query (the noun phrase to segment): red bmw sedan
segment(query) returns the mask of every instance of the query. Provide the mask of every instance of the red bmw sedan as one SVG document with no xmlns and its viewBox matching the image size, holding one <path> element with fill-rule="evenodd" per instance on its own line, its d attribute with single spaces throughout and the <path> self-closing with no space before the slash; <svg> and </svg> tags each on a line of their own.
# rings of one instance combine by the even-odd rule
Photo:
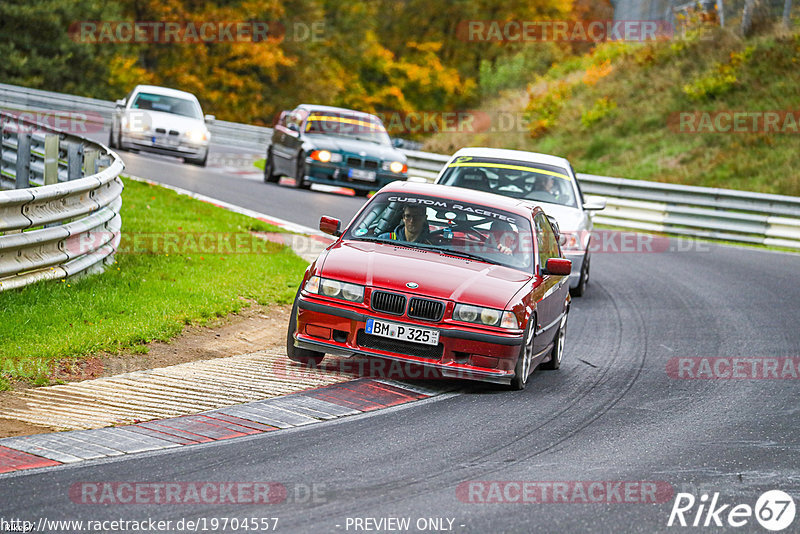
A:
<svg viewBox="0 0 800 534">
<path fill-rule="evenodd" d="M 287 355 L 293 361 L 317 366 L 327 354 L 388 359 L 435 369 L 440 376 L 506 384 L 522 390 L 534 368 L 558 369 L 562 360 L 570 301 L 569 290 L 570 261 L 563 257 L 557 233 L 542 210 L 527 203 L 498 195 L 447 186 L 397 181 L 381 189 L 363 207 L 344 232 L 339 220 L 322 216 L 320 229 L 338 238 L 307 269 L 294 304 L 287 335 Z"/>
</svg>

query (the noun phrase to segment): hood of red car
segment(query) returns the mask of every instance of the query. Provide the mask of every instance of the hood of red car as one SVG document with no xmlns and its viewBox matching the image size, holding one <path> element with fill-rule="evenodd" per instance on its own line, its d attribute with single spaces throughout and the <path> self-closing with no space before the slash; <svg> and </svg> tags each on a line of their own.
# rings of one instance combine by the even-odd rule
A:
<svg viewBox="0 0 800 534">
<path fill-rule="evenodd" d="M 416 249 L 388 244 L 352 241 L 339 243 L 327 251 L 321 270 L 317 273 L 321 276 L 383 289 L 393 290 L 436 298 L 502 309 L 533 275 L 507 267 L 441 254 L 435 251 Z M 418 288 L 410 289 L 405 285 L 410 282 L 418 284 Z"/>
</svg>

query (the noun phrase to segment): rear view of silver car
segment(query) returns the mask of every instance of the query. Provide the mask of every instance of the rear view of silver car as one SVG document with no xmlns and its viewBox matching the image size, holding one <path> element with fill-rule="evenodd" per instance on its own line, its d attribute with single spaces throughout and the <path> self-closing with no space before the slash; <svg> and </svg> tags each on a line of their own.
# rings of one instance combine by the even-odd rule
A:
<svg viewBox="0 0 800 534">
<path fill-rule="evenodd" d="M 146 85 L 139 85 L 129 93 L 127 97 L 116 102 L 109 138 L 109 147 L 127 150 L 139 150 L 183 158 L 187 162 L 205 167 L 207 159 L 210 135 L 207 125 L 214 121 L 214 115 L 204 115 L 196 97 L 190 93 L 162 87 Z"/>
<path fill-rule="evenodd" d="M 540 206 L 549 217 L 557 222 L 562 235 L 566 238 L 562 245 L 565 257 L 573 262 L 570 278 L 570 291 L 575 296 L 582 296 L 586 290 L 590 275 L 590 244 L 593 227 L 591 212 L 604 209 L 606 200 L 599 198 L 591 200 L 585 199 L 570 163 L 564 158 L 524 151 L 487 148 L 464 148 L 455 153 L 439 172 L 436 183 L 446 185 L 468 188 L 525 200 Z"/>
</svg>

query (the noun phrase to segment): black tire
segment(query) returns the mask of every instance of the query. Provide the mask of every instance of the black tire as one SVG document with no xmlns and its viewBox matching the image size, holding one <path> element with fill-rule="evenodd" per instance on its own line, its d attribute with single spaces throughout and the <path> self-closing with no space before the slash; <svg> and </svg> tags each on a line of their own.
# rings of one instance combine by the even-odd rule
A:
<svg viewBox="0 0 800 534">
<path fill-rule="evenodd" d="M 297 160 L 295 176 L 295 183 L 294 187 L 300 189 L 310 189 L 310 184 L 306 183 L 305 178 L 304 180 L 306 166 L 305 161 L 305 157 L 304 153 L 300 152 L 297 157 Z"/>
<path fill-rule="evenodd" d="M 325 355 L 325 353 L 304 349 L 298 348 L 294 346 L 294 335 L 297 327 L 296 325 L 298 302 L 298 298 L 296 295 L 291 314 L 289 325 L 287 332 L 287 355 L 290 360 L 307 366 L 316 367 L 321 363 Z"/>
<path fill-rule="evenodd" d="M 114 142 L 114 137 L 113 124 L 112 126 L 109 133 L 109 137 L 108 144 L 109 148 L 115 149 L 118 148 Z"/>
<path fill-rule="evenodd" d="M 570 294 L 575 297 L 580 297 L 584 295 L 589 282 L 590 258 L 588 252 L 584 259 L 582 267 L 578 285 L 574 288 L 570 288 Z"/>
<path fill-rule="evenodd" d="M 367 196 L 369 193 L 369 191 L 365 190 L 354 189 L 355 195 L 355 196 L 360 197 L 367 197 Z"/>
<path fill-rule="evenodd" d="M 276 183 L 280 180 L 280 175 L 275 174 L 274 158 L 270 147 L 267 151 L 264 170 L 264 183 Z"/>
<path fill-rule="evenodd" d="M 549 361 L 540 364 L 540 367 L 544 370 L 558 370 L 562 361 L 566 333 L 568 313 L 565 313 L 564 317 L 563 317 L 550 354 L 551 357 Z"/>
<path fill-rule="evenodd" d="M 208 150 L 203 158 L 191 159 L 186 158 L 186 162 L 190 163 L 190 164 L 202 167 L 205 167 L 207 162 L 208 156 Z"/>
<path fill-rule="evenodd" d="M 531 367 L 533 356 L 534 330 L 536 322 L 536 316 L 531 316 L 528 326 L 525 331 L 523 344 L 520 349 L 520 353 L 515 368 L 515 374 L 510 384 L 510 389 L 515 390 L 524 390 L 528 382 L 530 375 L 533 371 Z"/>
</svg>

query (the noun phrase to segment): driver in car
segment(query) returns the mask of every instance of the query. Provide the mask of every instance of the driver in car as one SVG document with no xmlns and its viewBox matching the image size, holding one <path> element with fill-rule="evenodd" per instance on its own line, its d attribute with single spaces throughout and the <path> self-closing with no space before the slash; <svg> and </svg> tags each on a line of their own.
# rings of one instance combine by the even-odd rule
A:
<svg viewBox="0 0 800 534">
<path fill-rule="evenodd" d="M 555 198 L 559 198 L 559 189 L 556 185 L 554 180 L 552 176 L 537 176 L 535 184 L 534 190 L 544 192 L 550 195 Z"/>
<path fill-rule="evenodd" d="M 395 228 L 394 232 L 386 232 L 378 237 L 396 241 L 415 242 L 428 244 L 432 244 L 428 223 L 426 209 L 423 205 L 409 204 L 404 207 L 402 216 L 403 222 Z"/>
</svg>

